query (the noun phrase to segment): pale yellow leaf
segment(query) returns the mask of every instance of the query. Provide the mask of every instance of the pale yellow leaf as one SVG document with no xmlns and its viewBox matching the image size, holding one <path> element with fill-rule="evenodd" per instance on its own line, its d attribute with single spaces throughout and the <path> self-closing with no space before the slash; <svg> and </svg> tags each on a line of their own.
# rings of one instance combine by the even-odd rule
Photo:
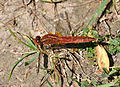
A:
<svg viewBox="0 0 120 87">
<path fill-rule="evenodd" d="M 108 71 L 109 73 L 109 66 L 110 64 L 109 59 L 107 53 L 102 45 L 98 45 L 96 48 L 97 58 L 98 65 L 100 70 L 103 71 L 103 68 L 106 68 Z"/>
</svg>

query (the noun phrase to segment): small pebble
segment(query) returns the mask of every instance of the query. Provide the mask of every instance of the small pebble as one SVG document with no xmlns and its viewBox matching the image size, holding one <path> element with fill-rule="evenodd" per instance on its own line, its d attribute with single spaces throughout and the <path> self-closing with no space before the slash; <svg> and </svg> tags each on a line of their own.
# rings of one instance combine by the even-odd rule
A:
<svg viewBox="0 0 120 87">
<path fill-rule="evenodd" d="M 63 13 L 60 13 L 60 17 L 64 19 L 64 17 Z"/>
<path fill-rule="evenodd" d="M 17 64 L 18 67 L 22 65 L 24 61 L 23 60 Z M 18 58 L 19 61 L 21 58 Z"/>
</svg>

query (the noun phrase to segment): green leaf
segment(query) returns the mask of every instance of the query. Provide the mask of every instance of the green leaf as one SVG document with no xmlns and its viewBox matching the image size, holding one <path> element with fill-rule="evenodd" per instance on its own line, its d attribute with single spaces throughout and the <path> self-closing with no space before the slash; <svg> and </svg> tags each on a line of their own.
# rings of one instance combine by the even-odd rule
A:
<svg viewBox="0 0 120 87">
<path fill-rule="evenodd" d="M 89 32 L 89 28 L 83 28 L 82 31 L 88 33 Z"/>
<path fill-rule="evenodd" d="M 69 77 L 74 81 L 80 86 L 82 85 L 80 84 L 82 83 L 78 82 L 75 78 Z"/>
<path fill-rule="evenodd" d="M 116 73 L 117 71 L 113 69 L 109 74 L 110 75 L 112 75 Z"/>
<path fill-rule="evenodd" d="M 26 40 L 30 46 L 31 45 L 33 48 L 37 49 L 35 45 L 31 39 L 30 40 L 28 36 L 26 39 Z"/>
<path fill-rule="evenodd" d="M 106 68 L 103 68 L 103 70 L 108 76 L 109 73 Z"/>
<path fill-rule="evenodd" d="M 92 30 L 92 35 L 97 35 L 99 33 L 95 30 Z"/>
<path fill-rule="evenodd" d="M 111 0 L 113 1 L 114 8 L 117 12 L 116 1 L 117 0 Z"/>
<path fill-rule="evenodd" d="M 28 53 L 22 57 L 21 56 L 20 60 L 18 60 L 12 68 L 9 75 L 8 82 L 9 80 L 10 79 L 13 72 L 13 71 L 19 62 L 21 62 L 24 58 L 29 56 L 37 52 L 31 52 L 29 53 Z"/>
<path fill-rule="evenodd" d="M 51 83 L 47 80 L 46 80 L 49 86 L 49 87 L 53 87 Z"/>
<path fill-rule="evenodd" d="M 100 15 L 100 13 L 108 1 L 109 0 L 104 0 L 103 2 L 94 15 L 89 22 L 88 25 L 89 26 L 97 16 L 99 13 Z"/>
<path fill-rule="evenodd" d="M 116 48 L 117 52 L 120 52 L 120 46 L 119 46 Z"/>
<path fill-rule="evenodd" d="M 100 75 L 104 78 L 108 78 L 110 76 L 108 75 L 104 74 Z"/>
<path fill-rule="evenodd" d="M 15 36 L 15 40 L 16 39 L 23 44 L 28 47 L 34 50 L 36 49 L 30 45 L 25 43 L 21 40 L 14 34 L 10 28 L 8 28 L 9 32 L 13 35 L 14 38 Z"/>
<path fill-rule="evenodd" d="M 86 81 L 82 83 L 81 82 L 81 87 L 90 87 L 87 81 Z"/>
<path fill-rule="evenodd" d="M 25 61 L 25 66 L 29 65 L 30 64 L 39 56 L 39 51 L 32 59 L 26 62 Z"/>
<path fill-rule="evenodd" d="M 110 44 L 117 46 L 120 46 L 120 38 L 111 39 L 110 37 Z"/>
<path fill-rule="evenodd" d="M 82 28 L 83 34 L 84 36 L 88 36 L 89 28 Z"/>
<path fill-rule="evenodd" d="M 108 10 L 106 10 L 107 15 L 108 14 L 112 13 L 112 11 Z"/>
<path fill-rule="evenodd" d="M 120 84 L 120 77 L 116 82 L 115 84 Z"/>
<path fill-rule="evenodd" d="M 95 87 L 97 86 L 97 84 L 95 80 L 92 80 L 92 83 L 94 86 Z"/>
<path fill-rule="evenodd" d="M 115 85 L 115 82 L 111 83 L 109 83 L 97 86 L 98 87 L 110 87 Z"/>
<path fill-rule="evenodd" d="M 120 52 L 120 38 L 114 38 L 116 39 L 109 38 L 110 44 L 108 47 L 109 48 L 108 51 L 109 52 L 112 54 L 115 54 L 115 52 Z"/>
<path fill-rule="evenodd" d="M 114 68 L 115 70 L 120 71 L 120 68 Z"/>
</svg>

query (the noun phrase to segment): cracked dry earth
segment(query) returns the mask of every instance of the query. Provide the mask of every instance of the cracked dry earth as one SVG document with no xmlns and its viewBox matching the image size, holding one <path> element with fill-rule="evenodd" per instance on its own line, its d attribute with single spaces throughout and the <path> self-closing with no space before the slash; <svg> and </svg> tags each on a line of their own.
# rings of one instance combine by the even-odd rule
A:
<svg viewBox="0 0 120 87">
<path fill-rule="evenodd" d="M 9 73 L 12 67 L 22 56 L 28 52 L 32 51 L 31 50 L 16 40 L 10 33 L 7 29 L 9 27 L 15 33 L 17 32 L 25 34 L 29 34 L 33 37 L 34 37 L 38 35 L 42 36 L 48 33 L 49 32 L 54 32 L 52 33 L 59 32 L 65 36 L 70 34 L 71 31 L 78 32 L 80 32 L 82 28 L 86 26 L 90 20 L 93 15 L 99 7 L 101 5 L 102 1 L 98 0 L 68 0 L 57 4 L 57 8 L 53 3 L 48 3 L 42 2 L 39 0 L 0 0 L 0 87 L 39 87 L 41 83 L 41 80 L 43 76 L 43 71 L 41 70 L 37 75 L 37 61 L 39 60 L 36 60 L 31 64 L 28 66 L 24 66 L 23 62 L 27 61 L 33 57 L 33 56 L 24 59 L 14 70 L 11 78 L 9 82 L 8 83 L 8 79 Z M 70 58 L 71 61 L 67 62 L 70 67 L 70 68 L 74 68 L 76 75 L 72 74 L 69 70 L 63 71 L 63 73 L 67 73 L 68 76 L 72 76 L 77 78 L 78 79 L 82 76 L 82 77 L 84 81 L 85 76 L 84 74 L 82 75 L 81 76 L 81 72 L 82 74 L 81 65 L 85 73 L 91 77 L 97 78 L 94 72 L 99 68 L 96 66 L 91 65 L 89 61 L 85 55 L 87 53 L 80 50 L 80 54 L 76 54 L 76 58 L 78 58 L 79 62 L 74 62 L 73 60 L 75 57 L 69 50 L 70 49 L 60 49 L 59 51 L 62 58 Z M 108 29 L 110 26 L 111 32 L 114 35 L 118 35 L 119 37 L 120 25 L 120 21 L 116 22 L 115 21 L 117 17 L 116 16 L 113 7 L 111 5 L 109 9 L 113 11 L 113 13 L 109 15 L 107 15 L 107 19 L 111 19 L 113 21 L 106 21 L 109 26 L 109 27 L 103 22 L 100 23 L 101 30 L 99 31 L 100 35 L 105 36 L 107 32 L 108 33 L 109 33 Z M 113 60 L 117 66 L 120 64 L 120 53 L 116 53 L 118 54 L 112 56 Z M 65 79 L 63 83 L 63 87 L 74 87 L 72 83 L 71 84 L 71 79 Z M 51 78 L 55 77 L 51 75 L 51 77 L 49 75 L 49 80 L 55 87 L 55 81 Z M 41 61 L 41 66 L 45 67 L 44 62 L 46 59 L 45 60 L 42 56 L 40 63 Z M 117 6 L 120 11 L 120 1 L 118 0 L 117 4 Z M 42 87 L 48 87 L 49 85 L 45 82 Z M 48 67 L 50 64 L 51 59 L 48 59 Z M 97 18 L 93 23 L 93 25 L 95 25 L 97 20 Z M 81 66 L 77 66 L 78 64 L 80 62 Z M 18 36 L 22 39 L 22 38 L 19 34 Z M 27 78 L 26 79 L 26 74 L 28 74 Z M 97 16 L 100 17 L 101 15 Z M 50 50 L 47 51 L 50 52 Z"/>
</svg>

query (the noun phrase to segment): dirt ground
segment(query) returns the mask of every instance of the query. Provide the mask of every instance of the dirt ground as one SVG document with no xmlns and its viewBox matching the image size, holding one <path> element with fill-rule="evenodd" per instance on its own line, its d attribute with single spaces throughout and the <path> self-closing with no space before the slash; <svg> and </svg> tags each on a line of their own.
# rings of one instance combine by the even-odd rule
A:
<svg viewBox="0 0 120 87">
<path fill-rule="evenodd" d="M 0 0 L 0 52 L 0 87 L 39 87 L 40 85 L 43 74 L 41 70 L 37 75 L 37 60 L 33 62 L 30 66 L 24 66 L 24 64 L 21 65 L 16 67 L 9 82 L 8 83 L 8 79 L 9 73 L 12 67 L 16 62 L 20 58 L 25 54 L 31 50 L 16 40 L 15 39 L 10 33 L 7 29 L 8 26 L 11 29 L 15 32 L 17 32 L 25 34 L 29 34 L 33 37 L 37 36 L 38 35 L 42 36 L 48 33 L 49 32 L 59 32 L 63 35 L 69 35 L 72 31 L 77 32 L 81 31 L 82 28 L 86 26 L 101 4 L 103 0 L 68 0 L 63 2 L 57 3 L 56 7 L 55 9 L 55 4 L 42 2 L 39 0 Z M 116 22 L 112 21 L 107 21 L 107 26 L 105 22 L 101 22 L 100 25 L 101 28 L 100 33 L 103 36 L 110 33 L 113 35 L 119 35 L 120 33 L 120 21 Z M 97 67 L 98 66 L 92 66 L 86 58 L 81 57 L 80 61 L 83 68 L 86 73 L 89 74 L 96 71 Z M 112 57 L 116 65 L 120 65 L 120 53 L 118 53 L 114 55 Z M 115 20 L 117 19 L 112 4 L 109 9 L 114 12 L 112 14 L 108 15 L 108 19 Z M 63 84 L 63 87 L 68 87 L 71 85 L 69 85 L 66 80 Z M 96 20 L 91 24 L 94 25 L 97 23 L 98 19 L 96 17 Z M 120 11 L 120 1 L 118 0 L 117 5 L 118 3 L 118 8 Z M 21 61 L 24 62 L 31 58 L 31 56 Z M 48 83 L 44 83 L 43 87 L 48 87 Z M 77 67 L 75 71 L 79 73 L 79 67 Z M 27 79 L 26 77 L 26 73 L 28 73 L 29 72 Z M 41 59 L 41 64 L 42 66 L 43 62 Z M 98 18 L 100 17 L 102 13 L 98 16 Z M 91 76 L 96 76 L 93 74 L 91 74 Z M 110 32 L 108 31 L 109 29 L 110 27 Z M 71 86 L 74 87 L 72 84 Z"/>
</svg>

